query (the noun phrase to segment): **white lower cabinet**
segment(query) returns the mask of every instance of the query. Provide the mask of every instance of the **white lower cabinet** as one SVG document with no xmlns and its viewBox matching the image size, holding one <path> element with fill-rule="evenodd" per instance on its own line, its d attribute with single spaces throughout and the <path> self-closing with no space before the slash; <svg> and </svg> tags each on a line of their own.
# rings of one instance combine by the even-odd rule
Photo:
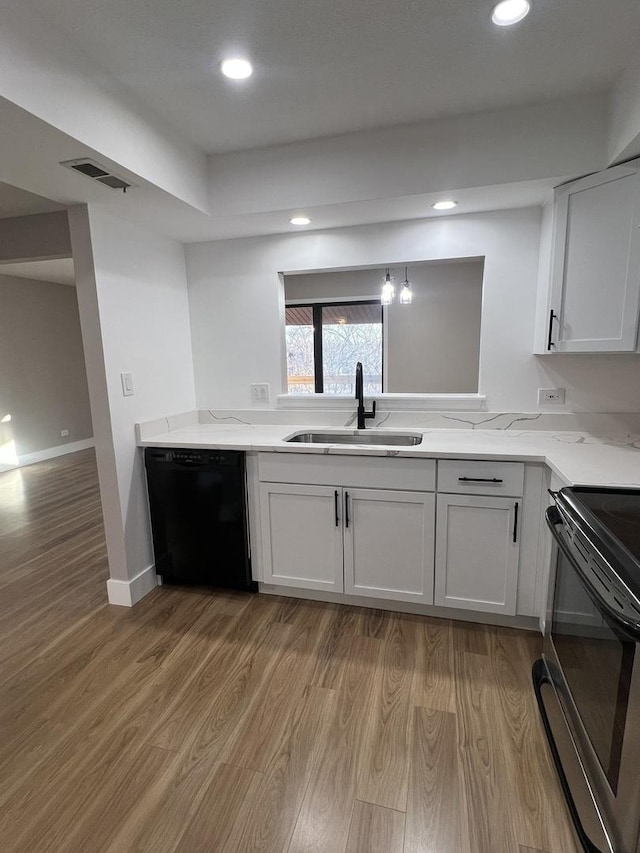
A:
<svg viewBox="0 0 640 853">
<path fill-rule="evenodd" d="M 264 581 L 269 584 L 346 593 L 384 599 L 419 602 L 429 604 L 433 603 L 433 581 L 435 496 L 429 493 L 289 484 L 260 483 L 260 498 L 263 536 L 263 563 Z"/>
<path fill-rule="evenodd" d="M 396 601 L 508 616 L 531 616 L 539 612 L 538 541 L 543 479 L 539 467 L 511 461 L 439 460 L 436 470 L 435 460 L 381 457 L 328 457 L 316 455 L 260 454 L 256 488 L 262 579 L 268 585 L 346 594 L 377 601 Z"/>
<path fill-rule="evenodd" d="M 345 592 L 350 594 L 401 601 L 415 601 L 426 604 L 433 604 L 434 531 L 435 495 L 417 492 L 353 489 L 344 489 L 345 514 L 344 535 L 344 568 Z"/>
<path fill-rule="evenodd" d="M 443 606 L 515 616 L 516 610 L 520 541 L 521 499 L 516 498 L 439 494 L 437 498 L 437 515 L 434 604 Z"/>
<path fill-rule="evenodd" d="M 263 573 L 265 583 L 311 589 L 343 592 L 343 541 L 341 504 L 342 490 L 325 486 L 261 483 L 260 488 L 260 508 L 262 523 L 263 557 Z"/>
</svg>

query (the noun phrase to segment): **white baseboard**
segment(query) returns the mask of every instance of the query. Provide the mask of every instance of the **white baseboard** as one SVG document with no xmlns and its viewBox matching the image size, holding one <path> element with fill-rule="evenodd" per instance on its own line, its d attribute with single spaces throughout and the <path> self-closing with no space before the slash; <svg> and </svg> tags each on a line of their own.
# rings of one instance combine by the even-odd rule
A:
<svg viewBox="0 0 640 853">
<path fill-rule="evenodd" d="M 155 572 L 155 568 L 152 564 L 129 581 L 110 579 L 107 582 L 108 599 L 110 604 L 129 607 L 133 606 L 155 588 L 158 583 L 158 580 Z"/>
<path fill-rule="evenodd" d="M 45 449 L 32 453 L 18 456 L 18 467 L 23 467 L 67 454 L 91 448 L 95 446 L 95 441 L 93 437 Z"/>
</svg>

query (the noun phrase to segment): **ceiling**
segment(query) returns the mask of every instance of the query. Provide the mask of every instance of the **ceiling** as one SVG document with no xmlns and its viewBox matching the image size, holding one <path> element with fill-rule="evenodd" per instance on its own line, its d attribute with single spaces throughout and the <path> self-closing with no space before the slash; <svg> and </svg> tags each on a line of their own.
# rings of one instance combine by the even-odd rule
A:
<svg viewBox="0 0 640 853">
<path fill-rule="evenodd" d="M 8 184 L 0 182 L 0 218 L 5 218 L 51 212 L 62 209 L 62 205 Z"/>
<path fill-rule="evenodd" d="M 57 259 L 0 264 L 0 275 L 7 275 L 39 281 L 43 281 L 72 286 L 76 285 L 73 262 L 71 258 Z"/>
<path fill-rule="evenodd" d="M 515 28 L 496 28 L 489 20 L 494 0 L 262 0 L 255 2 L 231 0 L 61 0 L 48 4 L 26 0 L 88 55 L 96 67 L 112 74 L 197 146 L 211 153 L 273 144 L 411 122 L 431 117 L 525 104 L 608 88 L 631 57 L 640 35 L 640 3 L 636 0 L 534 0 L 531 15 Z M 223 79 L 216 69 L 222 56 L 244 52 L 254 61 L 255 76 L 241 84 Z"/>
</svg>

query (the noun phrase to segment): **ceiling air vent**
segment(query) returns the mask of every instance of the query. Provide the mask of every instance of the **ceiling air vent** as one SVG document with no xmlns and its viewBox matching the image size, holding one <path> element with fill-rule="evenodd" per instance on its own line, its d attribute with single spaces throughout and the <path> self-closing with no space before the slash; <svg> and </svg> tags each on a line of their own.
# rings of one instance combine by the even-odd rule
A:
<svg viewBox="0 0 640 853">
<path fill-rule="evenodd" d="M 124 192 L 129 188 L 135 185 L 114 174 L 107 169 L 91 159 L 86 158 L 78 159 L 60 162 L 60 164 L 72 170 L 88 177 L 112 189 L 121 190 Z"/>
</svg>

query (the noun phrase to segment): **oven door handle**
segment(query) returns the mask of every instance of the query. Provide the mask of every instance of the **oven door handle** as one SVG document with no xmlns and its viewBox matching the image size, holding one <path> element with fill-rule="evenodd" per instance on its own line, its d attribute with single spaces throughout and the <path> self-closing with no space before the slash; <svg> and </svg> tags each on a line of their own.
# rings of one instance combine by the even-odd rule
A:
<svg viewBox="0 0 640 853">
<path fill-rule="evenodd" d="M 640 639 L 640 619 L 636 620 L 629 618 L 616 599 L 625 597 L 621 591 L 617 590 L 608 593 L 598 588 L 574 557 L 560 531 L 563 527 L 563 518 L 557 507 L 550 506 L 545 513 L 547 524 L 560 550 L 576 572 L 583 583 L 586 591 L 596 606 L 620 629 L 636 642 Z"/>
</svg>

